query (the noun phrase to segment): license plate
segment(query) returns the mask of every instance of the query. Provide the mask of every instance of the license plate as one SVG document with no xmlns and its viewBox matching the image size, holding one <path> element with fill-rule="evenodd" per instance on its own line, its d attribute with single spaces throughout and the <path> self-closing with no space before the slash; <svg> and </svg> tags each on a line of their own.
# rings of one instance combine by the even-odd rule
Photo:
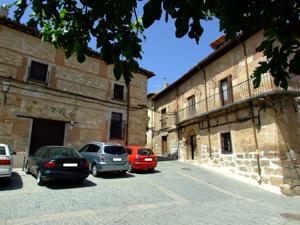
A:
<svg viewBox="0 0 300 225">
<path fill-rule="evenodd" d="M 145 158 L 145 161 L 152 161 L 154 159 L 150 158 Z"/>
<path fill-rule="evenodd" d="M 64 162 L 63 167 L 76 167 L 79 165 L 76 163 L 65 163 Z"/>
<path fill-rule="evenodd" d="M 122 161 L 122 158 L 113 158 L 113 161 Z"/>
</svg>

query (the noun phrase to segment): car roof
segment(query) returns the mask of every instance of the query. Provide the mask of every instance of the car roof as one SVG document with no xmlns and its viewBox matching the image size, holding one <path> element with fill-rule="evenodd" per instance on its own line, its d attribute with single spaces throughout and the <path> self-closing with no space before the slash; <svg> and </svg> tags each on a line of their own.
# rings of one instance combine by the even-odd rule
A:
<svg viewBox="0 0 300 225">
<path fill-rule="evenodd" d="M 127 146 L 127 148 L 136 149 L 148 149 L 153 150 L 151 148 L 140 146 Z"/>
<path fill-rule="evenodd" d="M 124 146 L 118 143 L 109 142 L 107 143 L 96 141 L 88 143 L 85 145 L 90 144 L 100 145 L 109 146 Z"/>
<path fill-rule="evenodd" d="M 0 146 L 7 147 L 9 146 L 6 144 L 5 144 L 0 143 Z"/>
</svg>

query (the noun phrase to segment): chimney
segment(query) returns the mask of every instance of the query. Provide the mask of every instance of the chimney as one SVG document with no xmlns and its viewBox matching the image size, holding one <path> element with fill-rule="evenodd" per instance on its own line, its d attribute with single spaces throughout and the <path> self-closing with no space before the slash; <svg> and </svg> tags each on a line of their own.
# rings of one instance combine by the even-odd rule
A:
<svg viewBox="0 0 300 225">
<path fill-rule="evenodd" d="M 0 6 L 0 17 L 4 17 L 7 18 L 8 16 L 9 10 L 7 5 L 6 4 L 2 4 L 4 5 Z"/>
<path fill-rule="evenodd" d="M 225 37 L 224 35 L 220 37 L 214 41 L 210 44 L 211 48 L 214 48 L 212 49 L 216 50 L 222 46 L 225 42 Z"/>
<path fill-rule="evenodd" d="M 170 85 L 166 82 L 166 78 L 164 76 L 163 80 L 164 78 L 163 89 L 164 89 L 168 87 Z"/>
</svg>

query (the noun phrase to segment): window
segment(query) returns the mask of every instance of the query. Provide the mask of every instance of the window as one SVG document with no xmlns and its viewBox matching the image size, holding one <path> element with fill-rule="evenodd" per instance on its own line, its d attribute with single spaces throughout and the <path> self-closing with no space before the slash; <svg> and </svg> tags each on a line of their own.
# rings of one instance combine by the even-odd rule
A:
<svg viewBox="0 0 300 225">
<path fill-rule="evenodd" d="M 123 138 L 122 131 L 122 113 L 120 113 L 112 112 L 110 128 L 110 138 L 116 138 L 121 139 Z"/>
<path fill-rule="evenodd" d="M 125 154 L 126 152 L 126 151 L 123 146 L 105 146 L 104 151 L 107 154 L 111 154 L 118 155 Z"/>
<path fill-rule="evenodd" d="M 46 64 L 34 61 L 31 61 L 31 64 L 28 71 L 28 80 L 38 81 L 40 82 L 47 83 L 48 77 L 48 65 Z"/>
<path fill-rule="evenodd" d="M 87 152 L 92 153 L 97 153 L 99 151 L 100 147 L 96 145 L 89 145 L 88 150 L 87 148 Z"/>
<path fill-rule="evenodd" d="M 5 147 L 0 146 L 0 155 L 6 155 L 6 151 Z"/>
<path fill-rule="evenodd" d="M 188 110 L 189 116 L 194 116 L 195 114 L 195 97 L 194 95 L 192 96 L 188 98 L 187 97 L 188 106 Z"/>
<path fill-rule="evenodd" d="M 161 112 L 161 126 L 162 128 L 166 127 L 166 109 L 162 109 Z"/>
<path fill-rule="evenodd" d="M 113 98 L 114 99 L 123 101 L 125 100 L 124 97 L 124 87 L 123 85 L 115 84 L 114 83 Z"/>
<path fill-rule="evenodd" d="M 149 156 L 154 154 L 152 150 L 150 149 L 139 149 L 137 152 L 138 155 Z"/>
<path fill-rule="evenodd" d="M 231 136 L 230 132 L 226 132 L 228 133 L 222 133 L 221 136 L 221 145 L 222 153 L 225 154 L 230 154 L 232 153 L 232 149 Z"/>
<path fill-rule="evenodd" d="M 221 104 L 224 105 L 232 103 L 232 91 L 231 76 L 228 76 L 228 77 L 220 81 L 220 92 Z"/>
</svg>

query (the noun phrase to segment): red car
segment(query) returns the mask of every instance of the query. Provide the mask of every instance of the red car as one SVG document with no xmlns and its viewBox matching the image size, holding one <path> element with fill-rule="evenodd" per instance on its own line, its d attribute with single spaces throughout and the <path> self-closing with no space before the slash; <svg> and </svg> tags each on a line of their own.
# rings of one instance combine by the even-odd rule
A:
<svg viewBox="0 0 300 225">
<path fill-rule="evenodd" d="M 157 165 L 157 157 L 153 151 L 149 148 L 145 148 L 140 146 L 128 146 L 127 149 L 128 156 L 128 160 L 130 164 L 129 171 L 131 172 L 135 170 L 147 170 L 151 172 L 153 172 L 155 168 Z"/>
</svg>

